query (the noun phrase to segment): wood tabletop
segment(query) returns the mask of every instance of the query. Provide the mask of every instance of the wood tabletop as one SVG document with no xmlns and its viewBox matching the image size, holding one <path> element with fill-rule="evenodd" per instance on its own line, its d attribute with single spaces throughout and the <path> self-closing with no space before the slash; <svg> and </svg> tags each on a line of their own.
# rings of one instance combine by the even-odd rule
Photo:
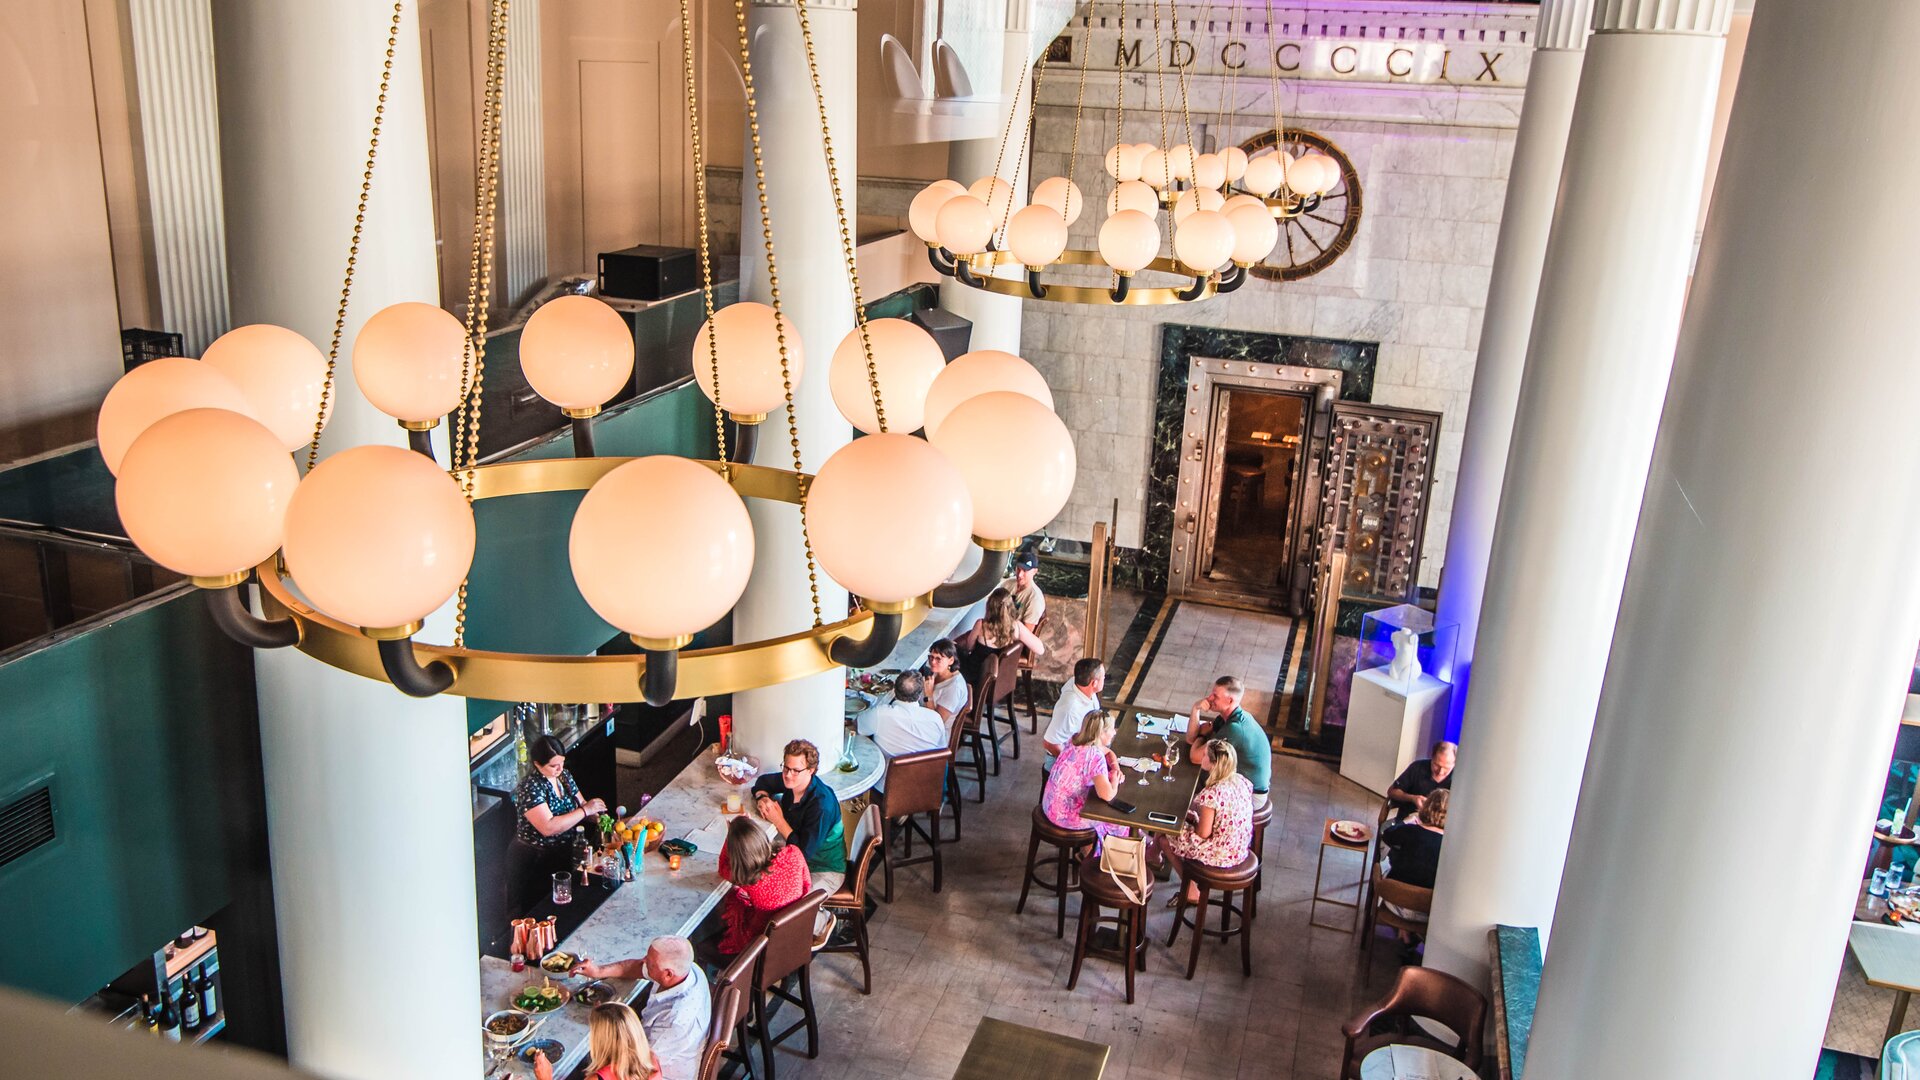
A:
<svg viewBox="0 0 1920 1080">
<path fill-rule="evenodd" d="M 1145 774 L 1146 785 L 1139 784 L 1143 774 L 1126 768 L 1116 798 L 1135 807 L 1125 814 L 1097 796 L 1090 796 L 1080 815 L 1086 819 L 1170 835 L 1180 833 L 1199 784 L 1200 769 L 1188 760 L 1183 748 L 1169 782 L 1158 772 Z M 1165 743 L 1158 735 L 1141 735 L 1137 727 L 1142 717 L 1185 723 L 1187 716 L 1154 709 L 1106 703 L 1108 713 L 1116 717 L 1116 734 L 1110 749 L 1121 758 L 1151 758 L 1152 754 L 1165 752 Z M 1148 820 L 1149 812 L 1172 818 L 1172 823 Z"/>
<path fill-rule="evenodd" d="M 1877 923 L 1855 922 L 1850 927 L 1849 944 L 1862 969 L 1865 980 L 1871 985 L 1911 993 L 1920 991 L 1920 932 Z"/>
<path fill-rule="evenodd" d="M 1111 1050 L 1110 1046 L 1056 1034 L 988 1017 L 979 1022 L 953 1080 L 1099 1080 Z"/>
</svg>

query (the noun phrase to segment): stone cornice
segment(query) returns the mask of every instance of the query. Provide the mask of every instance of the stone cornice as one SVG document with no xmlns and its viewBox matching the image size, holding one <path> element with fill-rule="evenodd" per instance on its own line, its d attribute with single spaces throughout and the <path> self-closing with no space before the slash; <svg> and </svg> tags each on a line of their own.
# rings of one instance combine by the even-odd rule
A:
<svg viewBox="0 0 1920 1080">
<path fill-rule="evenodd" d="M 1593 31 L 1598 32 L 1669 33 L 1721 35 L 1727 34 L 1735 0 L 1598 0 L 1594 8 Z"/>
<path fill-rule="evenodd" d="M 1591 27 L 1593 0 L 1541 0 L 1539 22 L 1534 43 L 1535 49 L 1583 50 Z"/>
</svg>

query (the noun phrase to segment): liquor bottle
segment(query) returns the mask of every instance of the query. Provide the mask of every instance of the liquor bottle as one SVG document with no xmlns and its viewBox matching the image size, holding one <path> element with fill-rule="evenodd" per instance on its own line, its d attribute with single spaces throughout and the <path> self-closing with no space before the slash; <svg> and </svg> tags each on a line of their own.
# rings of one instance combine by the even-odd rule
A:
<svg viewBox="0 0 1920 1080">
<path fill-rule="evenodd" d="M 162 1038 L 168 1041 L 178 1043 L 181 1039 L 181 1031 L 179 1015 L 176 1011 L 168 988 L 162 985 L 159 995 L 159 1015 L 158 1030 Z"/>
<path fill-rule="evenodd" d="M 189 1034 L 198 1029 L 202 1019 L 202 1010 L 198 991 L 194 984 L 191 971 L 183 977 L 180 998 L 181 1023 L 183 1034 Z"/>
<path fill-rule="evenodd" d="M 196 970 L 195 985 L 200 997 L 203 1018 L 210 1021 L 218 1014 L 215 984 L 208 969 L 209 964 L 202 964 Z"/>
<path fill-rule="evenodd" d="M 584 825 L 576 825 L 574 843 L 575 862 L 581 874 L 581 882 L 583 886 L 591 883 L 589 875 L 592 864 L 592 849 L 587 837 Z"/>
<path fill-rule="evenodd" d="M 138 1028 L 151 1035 L 158 1035 L 159 1014 L 152 1001 L 151 995 L 143 994 L 141 998 Z"/>
</svg>

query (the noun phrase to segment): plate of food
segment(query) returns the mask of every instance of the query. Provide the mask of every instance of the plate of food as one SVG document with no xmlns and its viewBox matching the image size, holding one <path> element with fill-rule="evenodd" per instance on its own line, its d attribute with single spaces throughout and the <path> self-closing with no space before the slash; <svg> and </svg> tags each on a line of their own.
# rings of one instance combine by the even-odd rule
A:
<svg viewBox="0 0 1920 1080">
<path fill-rule="evenodd" d="M 540 967 L 547 972 L 555 974 L 564 974 L 571 970 L 576 963 L 578 958 L 568 952 L 560 950 L 556 950 L 547 954 L 540 962 Z"/>
<path fill-rule="evenodd" d="M 574 992 L 574 1000 L 586 1007 L 591 1008 L 615 999 L 616 992 L 613 986 L 604 981 L 595 980 L 580 988 Z"/>
<path fill-rule="evenodd" d="M 510 1044 L 520 1039 L 528 1033 L 534 1021 L 525 1013 L 511 1010 L 503 1010 L 489 1015 L 482 1026 L 488 1041 L 497 1044 Z"/>
<path fill-rule="evenodd" d="M 563 987 L 554 987 L 549 979 L 544 985 L 531 985 L 524 987 L 513 996 L 512 1004 L 514 1008 L 527 1013 L 542 1014 L 554 1012 L 564 1006 L 570 999 L 570 993 Z"/>
<path fill-rule="evenodd" d="M 529 1066 L 534 1065 L 534 1054 L 539 1053 L 544 1054 L 549 1063 L 557 1066 L 565 1053 L 565 1045 L 555 1039 L 541 1038 L 528 1040 L 514 1054 L 515 1059 Z"/>
<path fill-rule="evenodd" d="M 1355 844 L 1364 843 L 1369 837 L 1369 831 L 1365 825 L 1359 822 L 1348 820 L 1334 821 L 1329 829 L 1330 833 L 1335 839 L 1348 844 Z"/>
</svg>

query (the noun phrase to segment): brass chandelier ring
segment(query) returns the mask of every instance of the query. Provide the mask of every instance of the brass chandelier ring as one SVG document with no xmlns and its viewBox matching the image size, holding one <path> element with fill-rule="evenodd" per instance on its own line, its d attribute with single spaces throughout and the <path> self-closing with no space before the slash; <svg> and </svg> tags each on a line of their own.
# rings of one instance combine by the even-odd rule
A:
<svg viewBox="0 0 1920 1080">
<path fill-rule="evenodd" d="M 1181 285 L 1149 287 L 1133 286 L 1116 302 L 1108 287 L 1045 283 L 1045 299 L 1079 304 L 1152 306 L 1186 303 L 1209 298 L 1219 290 L 1218 274 L 1205 274 L 1205 283 L 1196 289 L 1197 273 L 1172 257 L 1156 257 L 1140 272 L 1155 271 L 1185 279 Z M 1004 265 L 1024 269 L 1009 251 L 984 251 L 964 259 L 976 273 L 964 283 L 976 288 L 1004 295 L 1032 299 L 1029 282 L 1024 273 L 1018 278 L 996 276 L 992 271 Z M 1049 265 L 1079 265 L 1106 268 L 1107 264 L 1098 250 L 1067 249 Z"/>
<path fill-rule="evenodd" d="M 589 656 L 495 652 L 414 641 L 413 650 L 423 665 L 441 662 L 455 674 L 447 693 L 468 698 L 549 703 L 634 700 L 647 666 L 645 655 Z M 676 699 L 727 694 L 824 673 L 839 666 L 828 654 L 834 640 L 864 640 L 872 630 L 876 612 L 863 609 L 837 621 L 766 641 L 679 652 Z M 267 618 L 291 617 L 301 633 L 295 647 L 325 664 L 371 679 L 387 681 L 377 642 L 357 628 L 323 614 L 296 597 L 276 555 L 257 566 Z M 454 472 L 455 479 L 473 478 L 475 500 L 545 492 L 585 491 L 607 473 L 634 458 L 555 458 L 492 464 Z M 805 474 L 754 465 L 699 461 L 725 477 L 740 496 L 798 504 Z M 902 634 L 916 628 L 929 614 L 929 597 L 920 597 L 902 614 Z"/>
</svg>

